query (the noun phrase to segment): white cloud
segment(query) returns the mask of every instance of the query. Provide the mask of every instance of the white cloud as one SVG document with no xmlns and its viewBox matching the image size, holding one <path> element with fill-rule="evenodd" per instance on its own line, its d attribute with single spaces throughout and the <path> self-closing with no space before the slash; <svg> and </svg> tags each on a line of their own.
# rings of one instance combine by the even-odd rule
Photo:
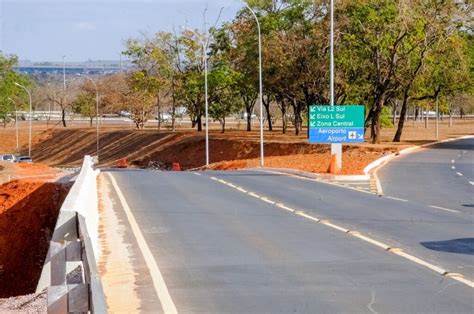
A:
<svg viewBox="0 0 474 314">
<path fill-rule="evenodd" d="M 87 30 L 85 31 L 91 30 L 95 30 L 96 28 L 95 24 L 90 22 L 82 21 L 84 22 L 80 22 L 76 24 L 75 23 L 75 27 L 80 30 Z"/>
</svg>

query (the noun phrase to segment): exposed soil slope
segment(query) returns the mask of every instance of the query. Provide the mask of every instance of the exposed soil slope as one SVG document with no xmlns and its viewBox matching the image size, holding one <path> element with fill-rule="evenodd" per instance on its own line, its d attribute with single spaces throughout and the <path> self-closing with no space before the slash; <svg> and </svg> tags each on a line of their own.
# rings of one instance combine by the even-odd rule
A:
<svg viewBox="0 0 474 314">
<path fill-rule="evenodd" d="M 0 270 L 0 297 L 7 297 L 31 293 L 35 290 L 47 252 L 58 214 L 59 209 L 67 193 L 68 188 L 60 184 L 45 182 L 21 181 L 14 181 L 0 185 Z"/>
</svg>

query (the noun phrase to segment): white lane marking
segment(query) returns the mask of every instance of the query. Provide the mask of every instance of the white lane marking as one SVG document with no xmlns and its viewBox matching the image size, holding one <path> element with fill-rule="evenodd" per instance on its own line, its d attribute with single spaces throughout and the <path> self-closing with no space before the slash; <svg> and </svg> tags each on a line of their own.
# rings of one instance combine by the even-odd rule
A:
<svg viewBox="0 0 474 314">
<path fill-rule="evenodd" d="M 331 223 L 329 221 L 321 220 L 320 223 L 327 226 L 340 231 L 344 233 L 348 233 L 351 231 L 347 229 Z"/>
<path fill-rule="evenodd" d="M 281 203 L 277 203 L 276 206 L 283 209 L 293 213 L 297 211 L 293 209 L 288 207 L 285 205 Z"/>
<path fill-rule="evenodd" d="M 228 182 L 227 184 L 228 186 L 234 188 L 238 188 L 233 184 Z"/>
<path fill-rule="evenodd" d="M 265 202 L 273 205 L 277 202 L 275 202 L 265 197 L 261 197 L 260 199 Z"/>
<path fill-rule="evenodd" d="M 201 174 L 199 173 L 193 172 L 193 174 L 197 176 L 201 176 Z"/>
<path fill-rule="evenodd" d="M 322 220 L 307 214 L 302 211 L 297 211 L 288 207 L 281 203 L 276 203 L 263 196 L 260 196 L 252 192 L 248 192 L 248 195 L 261 199 L 261 200 L 291 212 L 297 215 L 332 228 L 347 234 L 349 234 L 362 240 L 385 250 L 399 256 L 423 266 L 443 276 L 449 277 L 474 288 L 474 282 L 464 278 L 463 274 L 457 274 L 451 273 L 440 267 L 429 263 L 415 256 L 405 253 L 401 248 L 392 248 L 386 244 L 361 234 L 356 231 L 352 231 L 334 224 L 326 220 Z M 432 206 L 430 207 L 456 212 L 456 211 L 440 207 Z M 392 199 L 407 202 L 409 201 L 407 200 L 391 197 L 387 197 Z M 234 187 L 238 190 L 241 187 Z"/>
<path fill-rule="evenodd" d="M 451 160 L 451 163 L 455 163 L 455 160 Z"/>
<path fill-rule="evenodd" d="M 390 246 L 381 242 L 364 235 L 363 235 L 358 232 L 357 232 L 352 231 L 348 233 L 360 239 L 370 243 L 383 249 L 387 251 L 388 250 L 390 249 Z"/>
<path fill-rule="evenodd" d="M 217 181 L 219 180 L 215 177 L 211 177 L 209 178 L 215 181 Z"/>
<path fill-rule="evenodd" d="M 456 168 L 455 166 L 451 166 L 451 167 L 454 171 Z"/>
<path fill-rule="evenodd" d="M 469 181 L 470 184 L 473 185 L 474 185 L 474 182 L 473 181 Z"/>
<path fill-rule="evenodd" d="M 394 197 L 389 196 L 385 196 L 390 199 L 404 202 L 408 202 L 408 200 Z"/>
<path fill-rule="evenodd" d="M 459 172 L 457 172 L 455 173 L 459 176 L 463 176 L 463 174 Z"/>
<path fill-rule="evenodd" d="M 434 271 L 443 276 L 447 274 L 448 272 L 444 269 L 438 266 L 429 263 L 417 257 L 407 253 L 400 249 L 391 249 L 390 252 L 394 253 L 394 254 L 405 258 L 418 264 L 428 268 Z"/>
<path fill-rule="evenodd" d="M 430 205 L 431 209 L 432 208 L 438 209 L 451 212 L 456 213 L 461 213 L 458 211 L 446 208 L 433 205 Z"/>
<path fill-rule="evenodd" d="M 218 180 L 218 181 L 224 184 L 227 184 L 227 182 L 221 179 Z"/>
<path fill-rule="evenodd" d="M 125 212 L 133 233 L 137 241 L 139 247 L 150 273 L 154 287 L 163 309 L 164 313 L 178 313 L 174 303 L 170 295 L 164 279 L 154 258 L 150 250 L 130 208 L 120 188 L 111 173 L 107 173 L 118 196 L 121 204 Z"/>
<path fill-rule="evenodd" d="M 235 188 L 241 192 L 245 193 L 249 192 L 248 191 L 244 189 L 241 187 L 240 187 Z"/>
<path fill-rule="evenodd" d="M 296 211 L 295 213 L 300 216 L 316 222 L 318 223 L 322 221 L 320 219 L 307 214 L 301 211 Z"/>
<path fill-rule="evenodd" d="M 457 281 L 467 285 L 472 288 L 474 288 L 474 282 L 467 279 L 461 274 L 452 274 L 448 273 L 446 276 L 451 278 Z"/>
<path fill-rule="evenodd" d="M 248 195 L 249 195 L 256 198 L 260 198 L 260 196 L 259 195 L 252 192 L 249 192 Z"/>
</svg>

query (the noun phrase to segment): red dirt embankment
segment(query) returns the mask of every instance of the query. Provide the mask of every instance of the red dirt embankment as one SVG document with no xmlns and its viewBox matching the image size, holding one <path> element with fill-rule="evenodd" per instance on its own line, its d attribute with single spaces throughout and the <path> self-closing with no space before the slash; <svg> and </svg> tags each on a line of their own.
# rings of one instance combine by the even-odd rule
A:
<svg viewBox="0 0 474 314">
<path fill-rule="evenodd" d="M 66 196 L 70 186 L 51 182 L 47 182 L 43 179 L 36 180 L 17 180 L 0 185 L 0 298 L 22 295 L 34 292 L 37 284 L 48 249 L 50 240 L 57 218 L 60 207 Z M 18 174 L 30 176 L 50 170 L 46 165 L 16 165 L 18 169 Z"/>
<path fill-rule="evenodd" d="M 329 145 L 312 145 L 307 143 L 297 142 L 268 141 L 265 145 L 265 166 L 275 168 L 292 168 L 311 172 L 324 173 L 328 171 L 331 157 Z M 260 144 L 257 140 L 241 139 L 229 139 L 219 138 L 210 140 L 210 153 L 211 169 L 218 170 L 232 170 L 255 167 L 259 167 Z M 205 146 L 203 137 L 194 136 L 188 137 L 173 145 L 161 149 L 132 162 L 132 164 L 141 167 L 147 167 L 152 161 L 159 161 L 169 164 L 173 162 L 179 162 L 184 169 L 198 168 L 205 164 Z M 377 147 L 363 147 L 355 145 L 345 145 L 343 159 L 344 168 L 342 174 L 361 174 L 366 165 L 385 154 L 397 151 L 399 148 L 381 146 Z"/>
</svg>

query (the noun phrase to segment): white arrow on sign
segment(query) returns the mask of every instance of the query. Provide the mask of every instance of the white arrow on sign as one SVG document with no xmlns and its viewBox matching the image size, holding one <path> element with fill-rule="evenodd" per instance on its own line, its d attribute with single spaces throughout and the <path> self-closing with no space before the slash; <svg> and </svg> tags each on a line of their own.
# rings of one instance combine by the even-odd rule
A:
<svg viewBox="0 0 474 314">
<path fill-rule="evenodd" d="M 316 115 L 315 114 L 311 114 L 310 117 L 310 119 L 315 119 L 316 117 Z"/>
<path fill-rule="evenodd" d="M 310 127 L 316 127 L 316 123 L 315 122 L 311 122 L 310 125 Z"/>
</svg>

